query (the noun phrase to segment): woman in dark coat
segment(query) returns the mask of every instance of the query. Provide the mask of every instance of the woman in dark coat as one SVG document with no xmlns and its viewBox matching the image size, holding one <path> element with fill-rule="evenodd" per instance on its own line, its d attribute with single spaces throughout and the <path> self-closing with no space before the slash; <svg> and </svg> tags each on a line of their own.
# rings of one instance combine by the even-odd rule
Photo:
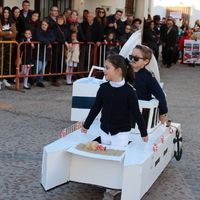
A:
<svg viewBox="0 0 200 200">
<path fill-rule="evenodd" d="M 56 40 L 59 44 L 55 44 L 53 50 L 52 70 L 52 73 L 57 73 L 62 72 L 65 65 L 65 61 L 64 59 L 66 55 L 64 57 L 62 53 L 67 52 L 65 51 L 63 52 L 63 44 L 65 49 L 71 49 L 72 47 L 72 43 L 69 31 L 65 24 L 66 24 L 65 18 L 64 15 L 61 14 L 57 16 L 56 20 L 56 24 L 53 28 L 54 33 Z M 57 80 L 57 76 L 52 76 L 53 85 L 55 86 L 59 86 L 60 84 Z M 61 68 L 62 65 L 62 70 Z"/>
<path fill-rule="evenodd" d="M 40 13 L 38 11 L 34 11 L 31 13 L 31 17 L 29 21 L 27 23 L 26 21 L 25 28 L 26 29 L 32 30 L 30 31 L 33 33 L 33 37 L 35 35 L 34 33 L 36 28 L 40 27 L 41 25 L 40 17 Z"/>
<path fill-rule="evenodd" d="M 86 40 L 83 33 L 82 28 L 79 22 L 78 21 L 78 12 L 76 10 L 72 10 L 71 15 L 68 19 L 68 21 L 70 32 L 76 32 L 78 37 L 78 41 L 81 42 L 86 42 Z"/>
<path fill-rule="evenodd" d="M 102 29 L 103 34 L 104 32 L 104 30 L 107 24 L 107 19 L 106 12 L 104 8 L 100 8 L 100 11 L 99 9 L 98 14 L 95 18 L 95 20 L 99 21 L 99 24 L 100 22 Z"/>
<path fill-rule="evenodd" d="M 35 37 L 36 41 L 38 41 L 42 43 L 42 44 L 39 45 L 39 57 L 37 52 L 36 57 L 36 62 L 35 66 L 37 67 L 36 72 L 39 72 L 36 74 L 44 74 L 46 65 L 51 59 L 51 53 L 52 43 L 55 42 L 55 37 L 53 32 L 49 27 L 49 20 L 45 19 L 43 19 L 41 25 L 41 27 L 36 29 L 35 32 Z M 39 76 L 37 86 L 42 87 L 44 87 L 43 83 L 43 76 Z M 34 48 L 38 49 L 36 44 L 36 47 Z"/>
<path fill-rule="evenodd" d="M 158 37 L 154 29 L 154 21 L 150 21 L 147 25 L 148 26 L 144 29 L 143 36 L 143 42 L 147 44 L 148 46 L 152 51 L 156 59 L 158 59 L 158 55 L 157 57 L 158 53 L 157 54 L 158 50 L 158 46 L 157 45 L 158 41 Z"/>
<path fill-rule="evenodd" d="M 12 11 L 12 17 L 15 22 L 16 26 L 16 28 L 18 32 L 16 36 L 16 40 L 18 41 L 22 36 L 23 32 L 24 34 L 25 29 L 23 21 L 20 17 L 20 10 L 19 8 L 15 6 L 14 8 L 13 6 L 11 13 Z"/>
</svg>

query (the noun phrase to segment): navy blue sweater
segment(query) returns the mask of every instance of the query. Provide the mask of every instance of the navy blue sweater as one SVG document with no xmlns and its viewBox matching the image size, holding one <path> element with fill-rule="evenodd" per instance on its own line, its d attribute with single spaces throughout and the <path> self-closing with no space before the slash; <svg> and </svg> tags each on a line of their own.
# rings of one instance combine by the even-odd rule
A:
<svg viewBox="0 0 200 200">
<path fill-rule="evenodd" d="M 167 104 L 166 100 L 165 95 L 162 89 L 157 81 L 153 72 L 151 72 L 144 68 L 143 68 L 136 72 L 135 73 L 135 80 L 133 84 L 136 90 L 137 95 L 139 100 L 146 100 L 148 101 L 152 99 L 152 95 L 156 96 L 155 97 L 159 102 L 159 112 L 160 114 L 164 114 L 168 112 Z"/>
<path fill-rule="evenodd" d="M 88 129 L 100 111 L 101 111 L 101 129 L 105 132 L 114 135 L 120 132 L 125 132 L 131 130 L 131 115 L 133 116 L 138 125 L 142 137 L 147 136 L 146 126 L 143 118 L 139 109 L 138 101 L 136 93 L 133 87 L 127 83 L 120 87 L 112 87 L 109 82 L 101 84 L 99 89 L 94 103 L 84 124 L 84 128 Z"/>
</svg>

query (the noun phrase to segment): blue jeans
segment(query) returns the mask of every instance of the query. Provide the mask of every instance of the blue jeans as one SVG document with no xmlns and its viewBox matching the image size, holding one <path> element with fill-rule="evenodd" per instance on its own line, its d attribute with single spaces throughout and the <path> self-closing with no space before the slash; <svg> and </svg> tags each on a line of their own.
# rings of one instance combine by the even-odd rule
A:
<svg viewBox="0 0 200 200">
<path fill-rule="evenodd" d="M 38 60 L 39 61 L 35 61 L 35 71 L 34 69 L 35 73 L 34 71 L 35 75 L 37 71 L 38 68 L 38 73 L 37 74 L 44 74 L 45 73 L 45 69 L 47 62 L 45 62 Z M 38 76 L 37 79 L 38 83 L 42 83 L 43 81 L 43 76 Z"/>
</svg>

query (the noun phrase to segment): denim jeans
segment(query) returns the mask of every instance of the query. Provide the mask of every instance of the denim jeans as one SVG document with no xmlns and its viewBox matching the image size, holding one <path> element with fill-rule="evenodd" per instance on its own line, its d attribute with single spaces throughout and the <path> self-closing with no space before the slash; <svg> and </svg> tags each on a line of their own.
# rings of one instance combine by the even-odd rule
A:
<svg viewBox="0 0 200 200">
<path fill-rule="evenodd" d="M 36 73 L 39 74 L 44 74 L 45 73 L 45 69 L 47 62 L 44 62 L 39 60 L 35 62 L 35 75 Z M 42 83 L 43 81 L 43 76 L 38 76 L 37 79 L 38 83 Z"/>
</svg>

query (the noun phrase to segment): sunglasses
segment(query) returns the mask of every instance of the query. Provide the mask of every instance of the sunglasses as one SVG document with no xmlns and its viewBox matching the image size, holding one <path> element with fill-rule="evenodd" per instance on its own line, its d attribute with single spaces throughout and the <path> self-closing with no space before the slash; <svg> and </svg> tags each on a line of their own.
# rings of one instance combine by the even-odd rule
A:
<svg viewBox="0 0 200 200">
<path fill-rule="evenodd" d="M 129 54 L 129 58 L 130 60 L 134 59 L 135 62 L 138 62 L 140 58 L 141 59 L 146 60 L 148 58 L 141 57 L 130 55 Z"/>
<path fill-rule="evenodd" d="M 104 11 L 100 11 L 99 13 L 106 13 Z"/>
</svg>

